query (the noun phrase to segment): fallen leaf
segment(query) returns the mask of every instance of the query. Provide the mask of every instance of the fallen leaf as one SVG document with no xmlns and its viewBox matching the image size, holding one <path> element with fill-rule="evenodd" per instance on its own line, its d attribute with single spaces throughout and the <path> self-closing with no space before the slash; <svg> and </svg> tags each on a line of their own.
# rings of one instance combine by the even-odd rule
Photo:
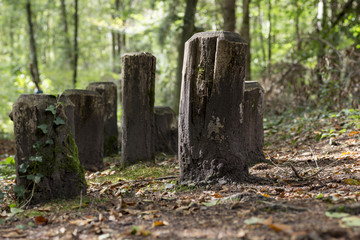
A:
<svg viewBox="0 0 360 240">
<path fill-rule="evenodd" d="M 346 217 L 341 219 L 341 225 L 345 226 L 346 227 L 360 227 L 360 217 L 354 216 L 349 216 L 351 217 Z"/>
<path fill-rule="evenodd" d="M 154 227 L 163 226 L 165 225 L 164 222 L 160 221 L 155 221 L 152 226 Z"/>
<path fill-rule="evenodd" d="M 343 180 L 346 184 L 351 185 L 360 185 L 360 182 L 358 180 L 354 179 L 345 179 Z"/>
<path fill-rule="evenodd" d="M 258 224 L 262 224 L 265 220 L 266 219 L 255 217 L 251 217 L 251 218 L 244 220 L 244 223 L 248 225 Z"/>
<path fill-rule="evenodd" d="M 359 131 L 351 131 L 349 134 L 350 137 L 355 135 L 359 134 Z"/>
<path fill-rule="evenodd" d="M 222 196 L 217 193 L 216 193 L 212 195 L 216 198 L 223 198 L 223 196 Z"/>
<path fill-rule="evenodd" d="M 325 212 L 325 214 L 327 217 L 334 218 L 343 218 L 349 216 L 349 215 L 348 213 L 338 212 Z"/>
<path fill-rule="evenodd" d="M 48 223 L 48 219 L 42 216 L 38 216 L 34 218 L 35 221 L 35 225 L 39 226 L 40 225 L 46 225 Z"/>
<path fill-rule="evenodd" d="M 264 225 L 268 225 L 272 224 L 273 220 L 273 218 L 271 215 L 270 217 L 261 223 Z"/>
<path fill-rule="evenodd" d="M 273 223 L 275 224 L 270 224 L 269 227 L 274 230 L 278 232 L 282 231 L 281 232 L 291 233 L 292 231 L 292 226 L 284 224 Z"/>
<path fill-rule="evenodd" d="M 210 202 L 202 202 L 202 204 L 208 207 L 214 206 L 218 204 L 220 202 L 220 198 L 219 200 L 215 200 Z"/>
</svg>

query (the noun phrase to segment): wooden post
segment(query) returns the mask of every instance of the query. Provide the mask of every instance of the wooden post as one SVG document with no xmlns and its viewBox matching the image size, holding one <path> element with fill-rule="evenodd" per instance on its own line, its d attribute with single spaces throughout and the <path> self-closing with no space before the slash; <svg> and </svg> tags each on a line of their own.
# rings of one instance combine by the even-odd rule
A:
<svg viewBox="0 0 360 240">
<path fill-rule="evenodd" d="M 264 90 L 258 82 L 254 81 L 245 81 L 244 104 L 244 114 L 242 128 L 244 132 L 242 136 L 246 144 L 245 146 L 248 156 L 249 165 L 251 166 L 261 162 L 267 162 L 263 152 L 264 141 L 263 120 L 263 112 Z"/>
<path fill-rule="evenodd" d="M 122 159 L 121 161 L 123 165 L 130 165 L 142 161 L 150 161 L 154 160 L 154 139 L 153 135 L 154 113 L 155 72 L 156 68 L 156 59 L 151 53 L 131 53 L 123 55 L 122 60 L 122 127 Z"/>
<path fill-rule="evenodd" d="M 111 82 L 93 82 L 88 85 L 87 90 L 94 91 L 98 93 L 103 96 L 104 110 L 104 156 L 109 156 L 114 154 L 118 154 L 118 138 L 117 115 L 117 87 L 115 83 Z"/>
<path fill-rule="evenodd" d="M 155 153 L 163 153 L 171 155 L 177 154 L 178 146 L 178 129 L 176 115 L 174 111 L 169 107 L 161 107 L 157 106 L 159 107 L 155 107 L 154 117 L 155 121 L 154 122 L 154 133 Z"/>
<path fill-rule="evenodd" d="M 69 97 L 69 99 L 75 104 L 75 111 L 74 115 L 75 119 L 75 137 L 79 152 L 79 158 L 85 169 L 91 171 L 96 171 L 101 170 L 104 166 L 103 160 L 104 132 L 104 108 L 102 96 L 96 92 L 87 90 L 72 89 L 64 91 L 64 95 Z"/>
<path fill-rule="evenodd" d="M 180 182 L 198 182 L 202 181 L 213 182 L 236 182 L 246 179 L 248 175 L 248 168 L 244 146 L 245 142 L 241 136 L 241 126 L 243 119 L 244 93 L 244 85 L 247 45 L 245 41 L 238 34 L 230 32 L 206 32 L 196 34 L 186 42 L 183 70 L 179 120 L 179 144 Z"/>
<path fill-rule="evenodd" d="M 79 161 L 77 148 L 74 138 L 74 106 L 70 100 L 64 96 L 58 98 L 52 95 L 26 94 L 22 94 L 14 104 L 10 117 L 14 123 L 14 133 L 16 145 L 15 155 L 16 175 L 16 184 L 19 189 L 23 188 L 22 192 L 24 195 L 18 197 L 25 202 L 33 204 L 47 201 L 58 198 L 69 198 L 77 196 L 81 194 L 85 195 L 87 186 L 85 178 L 85 171 Z"/>
</svg>

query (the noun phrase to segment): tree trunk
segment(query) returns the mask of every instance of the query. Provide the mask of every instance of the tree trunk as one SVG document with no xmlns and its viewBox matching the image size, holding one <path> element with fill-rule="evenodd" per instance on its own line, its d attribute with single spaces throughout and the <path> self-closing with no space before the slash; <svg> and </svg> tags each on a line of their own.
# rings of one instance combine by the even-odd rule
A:
<svg viewBox="0 0 360 240">
<path fill-rule="evenodd" d="M 249 8 L 251 0 L 243 0 L 243 19 L 242 26 L 240 32 L 241 37 L 248 43 L 248 50 L 246 62 L 247 62 L 246 67 L 246 79 L 247 81 L 251 80 L 251 48 L 250 25 L 250 17 Z"/>
<path fill-rule="evenodd" d="M 236 28 L 236 0 L 220 0 L 220 5 L 222 10 L 223 20 L 224 20 L 223 25 L 223 30 L 225 31 L 229 31 L 234 32 Z"/>
<path fill-rule="evenodd" d="M 271 4 L 271 0 L 268 0 L 268 19 L 269 23 L 268 40 L 268 68 L 267 66 L 268 74 L 268 79 L 271 84 L 272 77 L 271 74 L 271 65 L 272 45 L 272 40 L 271 29 L 272 25 L 271 12 L 272 5 Z"/>
<path fill-rule="evenodd" d="M 79 153 L 79 160 L 86 170 L 91 171 L 100 171 L 104 166 L 103 160 L 104 152 L 104 110 L 103 97 L 96 92 L 87 90 L 70 89 L 65 91 L 63 95 L 68 97 L 72 101 L 75 106 L 74 114 L 75 132 L 75 138 Z"/>
<path fill-rule="evenodd" d="M 34 83 L 37 89 L 37 92 L 42 92 L 41 88 L 40 87 L 40 77 L 39 79 L 40 74 L 39 72 L 37 54 L 36 45 L 33 27 L 32 19 L 31 0 L 27 0 L 26 5 L 27 19 L 29 31 L 30 44 L 31 62 L 29 65 L 31 75 Z"/>
<path fill-rule="evenodd" d="M 297 47 L 297 51 L 301 51 L 301 41 L 299 25 L 300 18 L 301 12 L 298 4 L 298 0 L 294 0 L 295 10 L 296 8 L 295 25 L 296 39 Z"/>
<path fill-rule="evenodd" d="M 120 64 L 119 62 L 121 54 L 122 44 L 122 38 L 121 34 L 117 31 L 113 31 L 111 32 L 112 40 L 112 50 L 113 68 L 113 72 L 118 73 L 122 72 L 121 71 L 120 68 Z M 114 8 L 115 14 L 112 15 L 112 19 L 114 20 L 116 19 L 120 9 L 120 0 L 116 0 Z"/>
<path fill-rule="evenodd" d="M 65 54 L 68 59 L 68 63 L 70 67 L 73 66 L 73 62 L 74 60 L 72 54 L 72 49 L 70 40 L 69 36 L 68 25 L 67 16 L 67 12 L 66 7 L 65 0 L 61 0 L 61 15 L 63 26 L 64 40 Z"/>
<path fill-rule="evenodd" d="M 184 49 L 185 42 L 192 36 L 195 30 L 195 18 L 196 8 L 198 0 L 186 0 L 186 6 L 185 13 L 183 21 L 182 33 L 180 41 L 178 47 L 178 55 L 177 64 L 176 77 L 175 90 L 174 109 L 177 114 L 179 111 L 179 106 L 181 86 L 182 71 L 183 67 Z"/>
<path fill-rule="evenodd" d="M 113 82 L 93 82 L 88 85 L 86 89 L 89 90 L 94 91 L 98 93 L 103 96 L 104 110 L 104 155 L 105 157 L 113 155 L 118 153 L 118 138 L 117 115 L 117 85 Z"/>
<path fill-rule="evenodd" d="M 74 22 L 74 51 L 73 70 L 73 87 L 76 88 L 77 78 L 77 73 L 78 57 L 79 53 L 78 46 L 78 0 L 74 0 L 75 2 Z"/>
<path fill-rule="evenodd" d="M 259 29 L 260 27 L 259 34 L 260 42 L 262 55 L 263 59 L 263 60 L 264 65 L 267 61 L 265 48 L 265 44 L 264 37 L 262 32 L 263 20 L 263 15 L 261 11 L 261 1 L 257 1 L 258 6 L 259 20 Z M 266 73 L 265 74 L 265 70 L 263 67 L 262 73 L 262 77 L 264 78 Z"/>
<path fill-rule="evenodd" d="M 85 178 L 85 172 L 79 161 L 79 157 L 77 148 L 74 138 L 74 104 L 65 95 L 58 98 L 52 95 L 40 94 L 22 94 L 14 104 L 10 117 L 14 123 L 14 134 L 16 145 L 15 151 L 16 183 L 17 187 L 24 187 L 24 196 L 23 200 L 27 200 L 30 204 L 34 204 L 60 198 L 66 199 L 81 195 L 85 195 L 87 186 Z"/>
<path fill-rule="evenodd" d="M 267 162 L 263 152 L 264 142 L 263 119 L 263 111 L 264 91 L 262 87 L 258 82 L 254 81 L 245 81 L 244 102 L 244 114 L 242 126 L 243 131 L 242 136 L 244 140 L 247 154 L 248 158 L 247 157 L 249 166 L 251 166 L 261 162 Z"/>
<path fill-rule="evenodd" d="M 245 144 L 241 135 L 243 134 L 241 126 L 243 119 L 245 67 L 246 63 L 247 44 L 238 34 L 227 32 L 207 32 L 196 34 L 186 42 L 184 60 L 179 119 L 179 144 L 180 182 L 206 182 L 215 183 L 219 181 L 224 182 L 238 182 L 246 179 L 248 175 L 247 156 Z"/>
<path fill-rule="evenodd" d="M 122 165 L 129 165 L 137 163 L 141 161 L 154 161 L 154 137 L 153 133 L 154 117 L 155 72 L 156 68 L 156 58 L 149 53 L 130 53 L 122 56 L 122 93 L 123 91 L 122 100 L 122 157 L 121 161 Z"/>
</svg>

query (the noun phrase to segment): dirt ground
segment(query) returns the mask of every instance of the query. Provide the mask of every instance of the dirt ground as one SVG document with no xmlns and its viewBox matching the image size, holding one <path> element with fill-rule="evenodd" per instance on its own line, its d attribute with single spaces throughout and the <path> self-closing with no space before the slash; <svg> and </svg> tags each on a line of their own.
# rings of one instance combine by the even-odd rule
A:
<svg viewBox="0 0 360 240">
<path fill-rule="evenodd" d="M 127 180 L 107 178 L 117 174 L 110 163 L 106 171 L 95 173 L 86 173 L 89 186 L 87 196 L 81 197 L 67 204 L 60 202 L 34 206 L 21 213 L 12 215 L 7 204 L 2 204 L 0 235 L 2 239 L 219 239 L 360 239 L 360 147 L 359 132 L 355 129 L 335 139 L 330 144 L 328 140 L 318 141 L 304 139 L 293 146 L 289 141 L 277 142 L 264 150 L 271 164 L 258 164 L 250 169 L 251 179 L 246 183 L 228 185 L 202 186 L 177 186 L 176 181 L 179 173 L 177 160 L 172 157 L 157 161 L 156 165 L 172 169 L 160 177 L 140 177 L 135 180 Z M 0 155 L 13 150 L 13 142 L 3 142 Z"/>
</svg>

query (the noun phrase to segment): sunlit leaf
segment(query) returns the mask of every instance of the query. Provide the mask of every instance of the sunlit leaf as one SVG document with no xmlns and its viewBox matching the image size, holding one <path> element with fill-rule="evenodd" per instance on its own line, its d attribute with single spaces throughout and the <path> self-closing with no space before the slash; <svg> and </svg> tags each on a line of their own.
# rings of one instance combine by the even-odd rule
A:
<svg viewBox="0 0 360 240">
<path fill-rule="evenodd" d="M 218 204 L 220 200 L 219 198 L 218 200 L 216 200 L 209 202 L 202 202 L 202 204 L 208 207 L 214 206 Z"/>
<path fill-rule="evenodd" d="M 349 216 L 351 217 L 346 217 L 341 219 L 341 223 L 346 227 L 360 227 L 360 217 L 356 216 Z"/>
<path fill-rule="evenodd" d="M 54 116 L 56 113 L 56 109 L 54 105 L 50 105 L 49 107 L 44 110 L 46 111 L 50 111 Z"/>
<path fill-rule="evenodd" d="M 251 218 L 244 220 L 244 223 L 248 225 L 257 224 L 262 224 L 265 220 L 266 219 L 255 217 L 251 217 Z"/>
<path fill-rule="evenodd" d="M 334 218 L 343 218 L 349 216 L 349 214 L 348 213 L 338 212 L 327 212 L 329 211 L 325 212 L 325 214 L 327 217 Z"/>
<path fill-rule="evenodd" d="M 359 131 L 351 131 L 349 134 L 350 137 L 355 135 L 359 134 Z"/>
<path fill-rule="evenodd" d="M 153 223 L 153 227 L 164 226 L 165 225 L 164 222 L 160 221 L 156 221 Z"/>
</svg>

